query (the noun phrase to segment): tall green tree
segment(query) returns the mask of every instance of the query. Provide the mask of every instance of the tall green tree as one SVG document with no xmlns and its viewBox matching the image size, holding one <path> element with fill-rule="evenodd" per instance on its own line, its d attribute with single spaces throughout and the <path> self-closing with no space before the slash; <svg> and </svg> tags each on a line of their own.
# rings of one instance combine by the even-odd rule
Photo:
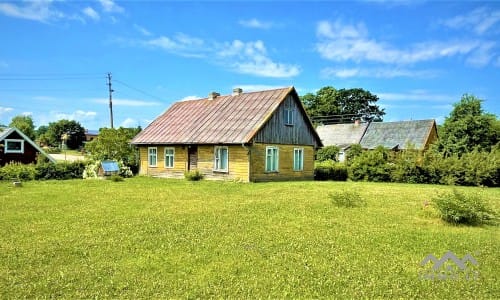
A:
<svg viewBox="0 0 500 300">
<path fill-rule="evenodd" d="M 460 101 L 454 104 L 454 108 L 443 124 L 439 141 L 439 149 L 447 156 L 454 154 L 462 155 L 475 149 L 481 150 L 490 151 L 491 147 L 499 142 L 500 127 L 499 122 L 495 115 L 484 112 L 482 108 L 482 100 L 473 95 L 465 94 Z"/>
<path fill-rule="evenodd" d="M 128 166 L 133 170 L 137 168 L 139 159 L 136 147 L 130 144 L 131 139 L 140 132 L 140 128 L 125 128 L 121 127 L 117 129 L 107 128 L 100 129 L 98 137 L 85 145 L 85 149 L 89 152 L 92 159 L 99 160 L 111 159 L 112 160 L 123 161 L 124 164 Z"/>
<path fill-rule="evenodd" d="M 31 139 L 35 140 L 36 136 L 35 132 L 35 128 L 33 120 L 31 116 L 22 115 L 18 115 L 18 116 L 13 117 L 9 125 L 9 127 L 15 127 L 18 129 Z"/>
<path fill-rule="evenodd" d="M 85 139 L 85 130 L 78 121 L 71 120 L 67 120 L 63 119 L 56 122 L 49 123 L 46 133 L 40 138 L 41 141 L 42 137 L 50 146 L 56 147 L 62 144 L 63 138 L 66 138 L 65 142 L 66 146 L 70 149 L 77 149 L 82 146 Z"/>
<path fill-rule="evenodd" d="M 361 88 L 343 89 L 338 90 L 330 86 L 322 87 L 316 94 L 310 93 L 300 97 L 310 117 L 317 119 L 328 116 L 338 116 L 338 122 L 347 122 L 355 118 L 360 118 L 366 121 L 381 121 L 385 111 L 375 104 L 379 99 L 377 96 Z M 329 119 L 335 120 L 334 117 Z"/>
</svg>

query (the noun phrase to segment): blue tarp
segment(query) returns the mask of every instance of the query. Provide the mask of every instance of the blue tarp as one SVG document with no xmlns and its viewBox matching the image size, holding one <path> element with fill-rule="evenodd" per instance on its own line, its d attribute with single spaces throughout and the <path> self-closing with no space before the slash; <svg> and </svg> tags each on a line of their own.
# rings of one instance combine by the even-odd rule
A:
<svg viewBox="0 0 500 300">
<path fill-rule="evenodd" d="M 114 174 L 119 172 L 119 167 L 117 162 L 115 161 L 102 161 L 101 166 L 104 173 L 104 175 L 109 175 Z"/>
</svg>

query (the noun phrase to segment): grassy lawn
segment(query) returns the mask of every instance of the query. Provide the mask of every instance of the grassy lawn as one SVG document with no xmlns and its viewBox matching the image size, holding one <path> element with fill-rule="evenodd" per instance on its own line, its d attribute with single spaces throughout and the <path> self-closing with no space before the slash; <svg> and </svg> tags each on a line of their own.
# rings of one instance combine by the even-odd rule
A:
<svg viewBox="0 0 500 300">
<path fill-rule="evenodd" d="M 195 182 L 138 177 L 121 182 L 84 180 L 27 182 L 20 188 L 13 188 L 10 182 L 0 182 L 0 298 L 319 298 L 423 298 L 427 299 L 500 298 L 500 242 L 499 227 L 491 226 L 473 227 L 447 225 L 440 221 L 433 209 L 423 204 L 437 194 L 453 189 L 445 186 L 362 183 L 350 182 L 301 182 L 246 184 L 201 181 Z M 461 257 L 470 252 L 480 265 L 467 267 L 478 272 L 478 279 L 468 280 L 464 277 L 444 280 L 422 279 L 419 274 L 428 268 L 418 265 L 430 252 L 440 259 L 448 249 Z M 359 208 L 338 208 L 327 195 L 335 190 L 356 190 L 367 202 L 367 206 Z M 499 211 L 500 189 L 457 188 L 466 193 L 480 193 Z"/>
</svg>

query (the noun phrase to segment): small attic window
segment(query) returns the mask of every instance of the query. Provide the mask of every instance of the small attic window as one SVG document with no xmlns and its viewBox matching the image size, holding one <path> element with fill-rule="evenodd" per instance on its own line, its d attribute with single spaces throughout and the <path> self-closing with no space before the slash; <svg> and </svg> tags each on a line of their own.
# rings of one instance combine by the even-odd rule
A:
<svg viewBox="0 0 500 300">
<path fill-rule="evenodd" d="M 6 139 L 5 142 L 5 153 L 24 153 L 24 140 L 20 139 Z"/>
<path fill-rule="evenodd" d="M 293 126 L 294 124 L 294 119 L 295 111 L 293 108 L 293 107 L 286 106 L 284 110 L 284 121 L 285 125 L 289 126 Z"/>
</svg>

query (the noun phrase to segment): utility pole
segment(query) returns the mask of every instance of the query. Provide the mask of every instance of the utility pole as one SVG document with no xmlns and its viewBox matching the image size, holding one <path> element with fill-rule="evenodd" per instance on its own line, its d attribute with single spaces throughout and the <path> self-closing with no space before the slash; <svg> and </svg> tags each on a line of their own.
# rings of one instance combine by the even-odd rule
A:
<svg viewBox="0 0 500 300">
<path fill-rule="evenodd" d="M 113 123 L 113 115 L 112 98 L 112 94 L 114 91 L 112 88 L 111 77 L 111 73 L 107 73 L 108 77 L 109 97 L 109 101 L 110 115 L 111 128 L 114 128 Z"/>
</svg>

